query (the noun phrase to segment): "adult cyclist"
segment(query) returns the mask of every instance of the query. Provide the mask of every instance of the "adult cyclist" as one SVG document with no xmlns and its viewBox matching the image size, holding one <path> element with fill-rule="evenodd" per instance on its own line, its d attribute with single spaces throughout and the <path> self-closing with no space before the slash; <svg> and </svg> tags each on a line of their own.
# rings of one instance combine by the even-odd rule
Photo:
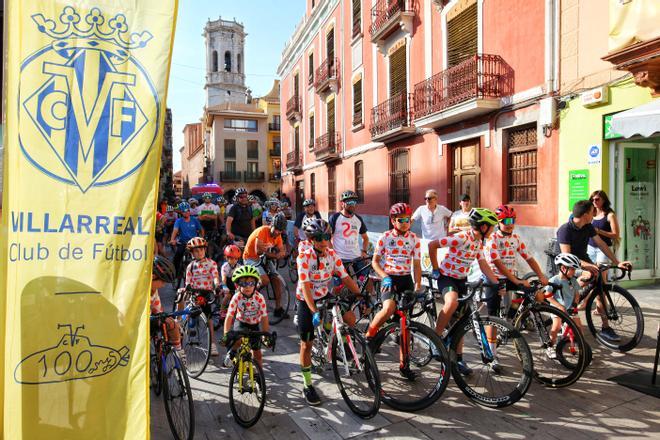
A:
<svg viewBox="0 0 660 440">
<path fill-rule="evenodd" d="M 332 246 L 338 256 L 344 264 L 348 273 L 354 273 L 371 264 L 370 260 L 366 259 L 369 242 L 366 225 L 362 218 L 356 213 L 356 206 L 358 202 L 358 196 L 353 190 L 347 190 L 342 193 L 340 199 L 342 211 L 335 213 L 329 218 L 329 222 L 332 232 Z M 360 237 L 362 242 L 360 246 Z"/>
<path fill-rule="evenodd" d="M 177 274 L 182 274 L 181 265 L 187 244 L 192 238 L 200 236 L 200 237 L 204 236 L 204 230 L 199 222 L 197 218 L 191 217 L 191 208 L 188 202 L 181 202 L 178 207 L 183 217 L 177 219 L 174 226 L 170 243 L 172 246 L 176 246 L 176 248 L 173 261 L 177 271 Z"/>
<path fill-rule="evenodd" d="M 233 241 L 240 240 L 245 240 L 255 230 L 256 224 L 252 208 L 248 199 L 248 193 L 245 188 L 239 187 L 235 192 L 235 202 L 228 211 L 226 222 L 226 230 L 228 238 Z"/>
</svg>

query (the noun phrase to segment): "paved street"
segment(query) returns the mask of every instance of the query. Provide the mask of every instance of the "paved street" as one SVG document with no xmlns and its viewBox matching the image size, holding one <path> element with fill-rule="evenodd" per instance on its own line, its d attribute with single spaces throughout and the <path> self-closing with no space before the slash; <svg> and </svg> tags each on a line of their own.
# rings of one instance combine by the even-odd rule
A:
<svg viewBox="0 0 660 440">
<path fill-rule="evenodd" d="M 241 429 L 232 419 L 228 404 L 228 383 L 230 370 L 220 367 L 221 357 L 213 358 L 207 370 L 199 380 L 192 380 L 195 401 L 196 439 L 340 439 L 344 438 L 369 439 L 383 438 L 416 439 L 441 438 L 546 438 L 550 439 L 655 438 L 660 437 L 660 405 L 658 400 L 606 380 L 623 372 L 640 368 L 651 369 L 657 324 L 660 320 L 660 285 L 652 288 L 634 290 L 644 309 L 646 329 L 642 345 L 629 354 L 614 353 L 600 348 L 589 335 L 589 341 L 594 349 L 594 363 L 578 383 L 567 389 L 554 390 L 533 384 L 523 400 L 505 410 L 493 410 L 471 403 L 452 382 L 438 403 L 418 413 L 404 413 L 392 410 L 383 405 L 375 418 L 365 421 L 352 415 L 341 398 L 329 370 L 320 381 L 318 375 L 314 378 L 324 403 L 315 409 L 307 406 L 301 396 L 301 380 L 298 362 L 298 339 L 290 320 L 276 326 L 279 338 L 276 353 L 269 352 L 264 355 L 269 399 L 260 422 L 249 430 Z M 161 399 L 152 395 L 151 415 L 152 438 L 156 440 L 171 438 Z M 162 297 L 165 303 L 171 301 L 172 292 L 165 292 Z"/>
</svg>

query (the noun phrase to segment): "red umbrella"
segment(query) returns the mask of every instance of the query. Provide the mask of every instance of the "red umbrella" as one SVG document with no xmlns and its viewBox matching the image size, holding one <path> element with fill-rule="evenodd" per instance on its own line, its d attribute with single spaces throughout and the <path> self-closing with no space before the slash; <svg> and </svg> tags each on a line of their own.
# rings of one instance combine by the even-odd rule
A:
<svg viewBox="0 0 660 440">
<path fill-rule="evenodd" d="M 192 187 L 191 191 L 193 195 L 200 195 L 207 192 L 212 194 L 219 195 L 223 195 L 223 189 L 218 185 L 213 183 L 211 184 L 199 184 Z"/>
</svg>

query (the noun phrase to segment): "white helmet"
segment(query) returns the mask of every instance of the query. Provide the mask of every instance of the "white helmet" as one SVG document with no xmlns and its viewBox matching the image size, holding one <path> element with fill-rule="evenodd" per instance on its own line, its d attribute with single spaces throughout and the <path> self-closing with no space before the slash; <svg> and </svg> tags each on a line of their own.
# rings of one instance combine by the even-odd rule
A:
<svg viewBox="0 0 660 440">
<path fill-rule="evenodd" d="M 568 253 L 561 253 L 556 256 L 553 263 L 557 266 L 561 265 L 569 268 L 580 269 L 581 265 L 579 258 L 572 254 Z"/>
</svg>

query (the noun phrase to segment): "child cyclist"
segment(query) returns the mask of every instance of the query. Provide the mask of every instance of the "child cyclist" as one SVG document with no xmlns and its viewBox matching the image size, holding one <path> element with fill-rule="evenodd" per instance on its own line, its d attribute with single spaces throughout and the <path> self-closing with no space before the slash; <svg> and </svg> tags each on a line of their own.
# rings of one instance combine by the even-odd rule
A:
<svg viewBox="0 0 660 440">
<path fill-rule="evenodd" d="M 186 287 L 211 291 L 219 290 L 220 286 L 219 274 L 216 262 L 206 256 L 207 243 L 205 239 L 200 237 L 193 237 L 187 244 L 187 248 L 193 257 L 193 261 L 188 266 L 186 270 L 185 283 Z M 208 324 L 212 342 L 210 350 L 212 356 L 218 356 L 219 353 L 215 344 L 213 323 L 210 318 L 212 310 L 210 305 L 215 298 L 214 294 L 210 293 L 206 299 L 206 304 L 203 305 L 202 309 L 208 319 Z M 179 308 L 183 308 L 184 300 L 179 304 Z"/>
<path fill-rule="evenodd" d="M 232 280 L 236 287 L 236 293 L 232 296 L 224 325 L 224 334 L 221 341 L 222 345 L 226 345 L 231 331 L 258 331 L 269 332 L 268 316 L 265 299 L 256 289 L 260 276 L 258 270 L 252 265 L 239 266 L 233 273 Z M 249 342 L 255 359 L 262 367 L 261 338 L 255 338 Z M 224 361 L 224 367 L 230 367 L 237 348 L 241 345 L 239 340 L 235 345 L 229 349 Z M 271 338 L 263 338 L 266 346 L 271 345 Z"/>
<path fill-rule="evenodd" d="M 228 305 L 235 291 L 235 285 L 232 278 L 234 272 L 240 265 L 238 264 L 241 254 L 241 250 L 237 246 L 232 244 L 225 247 L 223 252 L 226 260 L 221 267 L 220 273 L 221 277 L 222 299 L 220 311 L 220 319 L 223 320 L 226 318 Z"/>
<path fill-rule="evenodd" d="M 420 241 L 416 234 L 410 231 L 412 211 L 409 205 L 405 203 L 395 203 L 390 209 L 390 219 L 394 228 L 383 233 L 377 243 L 372 261 L 372 266 L 375 272 L 382 278 L 381 285 L 381 293 L 382 309 L 378 312 L 369 325 L 366 335 L 367 340 L 373 339 L 382 325 L 394 314 L 398 297 L 406 291 L 417 291 L 421 289 L 421 262 Z M 415 380 L 415 373 L 408 367 L 401 366 L 400 372 L 402 376 L 411 380 Z M 414 267 L 414 276 L 412 272 Z"/>
<path fill-rule="evenodd" d="M 472 263 L 477 260 L 482 273 L 489 279 L 492 284 L 497 284 L 498 280 L 496 276 L 483 258 L 483 250 L 485 241 L 492 233 L 498 222 L 496 214 L 490 210 L 483 208 L 473 208 L 468 215 L 470 229 L 461 231 L 451 236 L 432 241 L 428 245 L 430 258 L 433 269 L 432 277 L 437 280 L 437 286 L 444 296 L 444 305 L 438 316 L 436 323 L 436 331 L 440 336 L 449 322 L 458 305 L 458 297 L 467 295 L 467 277 Z M 462 353 L 457 353 L 457 366 L 462 375 L 470 375 L 472 371 L 462 358 Z M 438 263 L 437 252 L 438 248 L 449 248 L 442 260 Z"/>
<path fill-rule="evenodd" d="M 163 309 L 158 290 L 162 288 L 168 283 L 173 283 L 176 278 L 176 270 L 172 262 L 166 258 L 160 255 L 155 255 L 153 260 L 152 271 L 151 293 L 150 300 L 150 310 L 151 314 L 156 314 L 163 313 Z M 167 318 L 165 322 L 167 331 L 168 340 L 172 343 L 180 358 L 185 362 L 185 355 L 181 345 L 181 332 L 179 323 L 172 318 Z M 151 332 L 157 331 L 151 325 Z"/>
<path fill-rule="evenodd" d="M 314 329 L 321 324 L 321 316 L 315 302 L 328 295 L 333 281 L 333 275 L 340 277 L 346 287 L 354 294 L 359 294 L 359 288 L 353 279 L 349 277 L 341 260 L 330 246 L 329 241 L 332 236 L 329 223 L 322 219 L 313 218 L 306 226 L 305 231 L 306 235 L 313 244 L 298 254 L 297 263 L 299 279 L 297 287 L 296 296 L 298 302 L 297 314 L 298 330 L 301 338 L 300 353 L 300 362 L 304 385 L 302 394 L 309 405 L 318 405 L 322 402 L 312 384 L 311 371 L 311 354 L 315 333 Z M 346 311 L 343 316 L 344 322 L 351 327 L 355 324 L 355 315 L 350 311 Z"/>
<path fill-rule="evenodd" d="M 553 296 L 547 299 L 552 305 L 561 309 L 567 311 L 576 306 L 580 300 L 580 286 L 588 281 L 591 276 L 589 272 L 585 270 L 577 280 L 576 277 L 576 272 L 581 269 L 581 260 L 576 256 L 569 253 L 561 253 L 555 257 L 554 263 L 560 273 L 550 278 L 549 284 L 554 285 L 561 286 L 561 289 L 554 292 Z M 557 353 L 555 345 L 558 332 L 560 331 L 562 324 L 561 318 L 553 319 L 553 324 L 550 331 L 552 345 L 546 349 L 547 356 L 551 359 L 557 359 Z M 581 320 L 576 316 L 571 317 L 577 325 L 581 328 Z M 545 287 L 548 292 L 552 291 L 552 287 Z"/>
</svg>

